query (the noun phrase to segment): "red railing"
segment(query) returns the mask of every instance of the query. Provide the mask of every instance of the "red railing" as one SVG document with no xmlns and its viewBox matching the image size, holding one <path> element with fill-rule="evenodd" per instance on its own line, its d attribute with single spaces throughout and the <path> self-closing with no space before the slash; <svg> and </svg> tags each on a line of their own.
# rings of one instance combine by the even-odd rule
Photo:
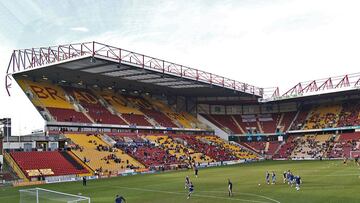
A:
<svg viewBox="0 0 360 203">
<path fill-rule="evenodd" d="M 263 89 L 244 83 L 240 82 L 207 72 L 174 63 L 134 52 L 108 45 L 96 42 L 83 42 L 85 43 L 80 43 L 46 47 L 18 50 L 13 51 L 6 74 L 5 84 L 8 94 L 10 95 L 9 89 L 12 81 L 11 75 L 18 72 L 26 70 L 53 64 L 66 60 L 76 59 L 82 56 L 86 56 L 101 57 L 121 63 L 132 65 L 137 67 L 173 75 L 214 85 L 262 97 L 263 95 Z"/>
<path fill-rule="evenodd" d="M 272 88 L 264 89 L 264 95 L 265 100 L 279 100 L 284 99 L 311 95 L 315 93 L 318 94 L 322 94 L 326 93 L 339 91 L 349 89 L 349 90 L 353 89 L 360 88 L 360 73 L 351 74 L 340 76 L 326 78 L 308 81 L 304 82 L 300 82 L 287 91 L 281 95 L 278 88 Z"/>
</svg>

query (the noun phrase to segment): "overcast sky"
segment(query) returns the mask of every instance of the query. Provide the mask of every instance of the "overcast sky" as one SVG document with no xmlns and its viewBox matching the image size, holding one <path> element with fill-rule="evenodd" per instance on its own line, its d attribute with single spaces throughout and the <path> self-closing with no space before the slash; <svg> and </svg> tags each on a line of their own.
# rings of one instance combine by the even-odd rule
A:
<svg viewBox="0 0 360 203">
<path fill-rule="evenodd" d="M 11 117 L 13 121 L 13 133 L 17 134 L 30 132 L 34 129 L 42 128 L 44 123 L 41 117 L 17 86 L 13 86 L 11 98 L 7 97 L 4 86 L 4 74 L 13 49 L 36 47 L 86 41 L 98 41 L 207 71 L 261 87 L 269 87 L 280 86 L 281 93 L 301 81 L 360 72 L 360 1 L 356 0 L 229 0 L 213 1 L 209 0 L 199 1 L 193 0 L 165 1 L 100 1 L 96 0 L 90 1 L 53 1 L 41 0 L 25 1 L 1 0 L 0 5 L 0 86 L 0 117 Z"/>
</svg>

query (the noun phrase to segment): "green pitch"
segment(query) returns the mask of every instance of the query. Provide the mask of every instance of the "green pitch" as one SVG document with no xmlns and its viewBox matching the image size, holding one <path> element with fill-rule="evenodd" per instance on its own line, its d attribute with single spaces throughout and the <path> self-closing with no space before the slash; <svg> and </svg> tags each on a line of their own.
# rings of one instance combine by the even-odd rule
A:
<svg viewBox="0 0 360 203">
<path fill-rule="evenodd" d="M 356 166 L 353 162 L 349 162 L 347 166 L 343 166 L 342 161 L 265 161 L 265 162 L 204 169 L 199 169 L 199 178 L 195 178 L 191 170 L 185 171 L 168 172 L 159 174 L 130 176 L 107 179 L 88 181 L 88 185 L 84 187 L 81 182 L 77 182 L 43 185 L 39 187 L 74 194 L 82 193 L 80 194 L 90 197 L 93 203 L 97 203 L 114 202 L 114 198 L 116 194 L 123 195 L 129 203 L 158 203 L 203 202 L 207 203 L 214 202 L 227 202 L 280 203 L 290 202 L 294 203 L 331 202 L 360 202 L 360 168 Z M 301 175 L 303 183 L 299 192 L 295 188 L 282 183 L 282 171 L 290 169 L 296 175 Z M 19 202 L 19 188 L 6 187 L 0 189 L 0 202 L 5 203 Z M 189 175 L 194 185 L 195 190 L 190 200 L 186 200 L 187 192 L 184 188 L 184 180 L 186 175 Z M 265 185 L 265 171 L 276 171 L 277 177 L 277 183 L 274 185 Z M 231 179 L 233 183 L 234 196 L 229 198 L 227 192 L 227 178 Z"/>
</svg>

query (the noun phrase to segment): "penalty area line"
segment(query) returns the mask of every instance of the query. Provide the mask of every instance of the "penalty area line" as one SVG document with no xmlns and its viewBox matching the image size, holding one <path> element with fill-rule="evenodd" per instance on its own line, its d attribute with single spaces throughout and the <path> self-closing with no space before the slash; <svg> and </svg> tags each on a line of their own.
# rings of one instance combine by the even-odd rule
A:
<svg viewBox="0 0 360 203">
<path fill-rule="evenodd" d="M 269 200 L 273 202 L 280 203 L 280 201 L 276 200 L 266 196 L 249 193 L 245 193 L 239 192 L 234 191 L 234 193 L 239 194 L 251 196 L 259 197 Z M 201 192 L 205 192 L 218 193 L 222 193 L 227 194 L 226 192 L 214 191 L 198 191 Z"/>
<path fill-rule="evenodd" d="M 190 196 L 199 197 L 210 198 L 214 199 L 218 199 L 236 201 L 248 202 L 259 203 L 270 203 L 272 202 L 264 201 L 259 201 L 255 200 L 243 199 L 237 198 L 223 197 L 208 195 L 193 194 Z M 182 196 L 186 195 L 186 193 L 178 192 L 167 191 L 159 190 L 148 189 L 142 188 L 137 188 L 127 187 L 115 186 L 118 188 L 126 189 L 131 190 L 135 190 L 147 192 L 154 192 L 168 194 L 182 195 Z M 280 203 L 281 202 L 274 200 L 278 203 Z M 200 190 L 199 192 L 201 192 Z M 269 198 L 268 200 L 270 200 Z"/>
</svg>

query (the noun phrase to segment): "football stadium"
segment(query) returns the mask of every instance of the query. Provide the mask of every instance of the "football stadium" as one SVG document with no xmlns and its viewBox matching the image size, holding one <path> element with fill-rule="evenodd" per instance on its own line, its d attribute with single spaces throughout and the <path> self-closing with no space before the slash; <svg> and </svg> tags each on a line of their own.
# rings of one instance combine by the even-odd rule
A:
<svg viewBox="0 0 360 203">
<path fill-rule="evenodd" d="M 94 202 L 110 202 L 118 192 L 133 202 L 182 202 L 186 199 L 188 184 L 193 185 L 195 193 L 188 196 L 196 202 L 224 202 L 228 201 L 251 202 L 302 202 L 310 200 L 298 196 L 308 197 L 319 202 L 329 202 L 329 196 L 321 196 L 324 192 L 335 196 L 330 199 L 336 201 L 357 202 L 360 177 L 358 158 L 360 154 L 360 73 L 300 83 L 281 96 L 276 88 L 271 97 L 264 99 L 264 89 L 192 68 L 96 42 L 81 43 L 13 51 L 7 72 L 7 90 L 10 95 L 12 82 L 17 82 L 46 123 L 45 131 L 19 138 L 5 134 L 2 145 L 6 168 L 3 177 L 4 181 L 12 180 L 13 187 L 2 189 L 1 201 L 36 201 L 40 197 L 40 202 L 75 201 L 89 201 L 80 197 L 69 197 L 61 193 L 80 194 Z M 227 194 L 228 179 L 235 184 L 233 195 Z M 4 132 L 9 132 L 11 121 L 3 118 L 5 124 Z M 281 192 L 292 191 L 284 197 Z M 295 177 L 301 178 L 299 183 L 295 183 Z M 185 183 L 187 175 L 190 179 Z"/>
<path fill-rule="evenodd" d="M 128 47 L 122 47 L 95 41 L 16 49 L 11 53 L 8 65 L 0 70 L 6 72 L 3 91 L 9 96 L 14 96 L 13 86 L 19 86 L 23 95 L 42 119 L 44 123 L 43 129 L 28 134 L 14 135 L 12 125 L 12 118 L 0 118 L 0 202 L 18 202 L 22 203 L 57 202 L 116 202 L 145 203 L 170 202 L 240 202 L 261 203 L 342 202 L 351 203 L 360 202 L 360 73 L 346 73 L 340 76 L 333 76 L 330 69 L 326 78 L 316 79 L 309 74 L 304 82 L 295 81 L 291 88 L 283 92 L 277 87 L 273 88 L 257 87 L 257 80 L 252 84 L 231 79 L 202 69 L 194 68 L 166 60 L 159 56 L 151 56 L 133 51 Z"/>
</svg>

